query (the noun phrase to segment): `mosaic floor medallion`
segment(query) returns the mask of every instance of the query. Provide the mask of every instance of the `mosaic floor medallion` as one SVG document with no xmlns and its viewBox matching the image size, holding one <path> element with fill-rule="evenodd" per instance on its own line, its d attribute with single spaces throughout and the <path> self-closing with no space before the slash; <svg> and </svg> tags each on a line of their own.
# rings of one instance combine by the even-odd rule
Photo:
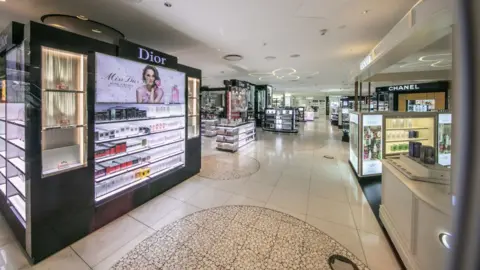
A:
<svg viewBox="0 0 480 270">
<path fill-rule="evenodd" d="M 200 171 L 199 176 L 206 178 L 217 180 L 232 180 L 247 177 L 253 174 L 258 171 L 260 167 L 260 163 L 256 159 L 242 155 L 222 154 L 217 155 L 213 155 L 207 156 L 202 157 L 202 166 Z"/>
<path fill-rule="evenodd" d="M 330 265 L 345 266 L 345 261 L 352 262 L 356 268 L 345 268 L 364 270 L 369 269 L 359 259 L 335 240 L 316 228 L 298 219 L 286 214 L 265 208 L 250 206 L 223 206 L 197 212 L 164 227 L 153 235 L 142 242 L 113 266 L 112 270 L 153 269 L 253 269 L 257 270 L 268 269 L 319 269 L 331 270 Z M 341 255 L 334 258 L 344 258 L 348 259 L 332 261 L 332 255 Z"/>
</svg>

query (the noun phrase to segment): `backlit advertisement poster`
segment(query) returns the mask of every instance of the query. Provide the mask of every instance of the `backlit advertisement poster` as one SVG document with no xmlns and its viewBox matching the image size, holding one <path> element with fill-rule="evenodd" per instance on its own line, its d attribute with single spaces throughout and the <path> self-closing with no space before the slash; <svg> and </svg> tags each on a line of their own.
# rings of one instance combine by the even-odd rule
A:
<svg viewBox="0 0 480 270">
<path fill-rule="evenodd" d="M 363 130 L 362 147 L 360 153 L 362 156 L 363 161 L 362 172 L 362 176 L 377 174 L 381 174 L 382 170 L 382 165 L 381 161 L 382 157 L 382 122 L 383 118 L 382 115 L 363 115 Z"/>
<path fill-rule="evenodd" d="M 185 87 L 185 74 L 178 71 L 124 59 L 104 54 L 96 53 L 96 103 L 143 103 L 166 104 L 185 104 L 185 99 L 184 95 Z"/>
<path fill-rule="evenodd" d="M 451 128 L 452 120 L 452 114 L 438 114 L 438 150 L 437 148 L 438 155 L 438 164 L 445 166 L 451 166 L 451 138 L 452 126 Z"/>
<path fill-rule="evenodd" d="M 359 141 L 358 134 L 358 115 L 356 114 L 351 114 L 349 115 L 350 127 L 350 137 L 349 144 L 350 148 L 349 153 L 349 159 L 356 173 L 357 172 L 358 174 L 358 145 Z"/>
</svg>

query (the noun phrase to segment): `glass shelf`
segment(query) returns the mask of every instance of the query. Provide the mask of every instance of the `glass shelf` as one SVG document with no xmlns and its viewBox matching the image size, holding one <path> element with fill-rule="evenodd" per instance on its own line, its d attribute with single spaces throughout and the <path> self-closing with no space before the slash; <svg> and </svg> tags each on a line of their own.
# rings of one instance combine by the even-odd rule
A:
<svg viewBox="0 0 480 270">
<path fill-rule="evenodd" d="M 199 100 L 200 84 L 200 80 L 195 78 L 188 77 L 188 139 L 200 136 L 200 110 Z"/>
<path fill-rule="evenodd" d="M 42 167 L 43 177 L 86 166 L 87 152 L 87 128 L 86 115 L 87 111 L 86 100 L 87 92 L 86 94 L 87 57 L 84 55 L 43 47 L 42 48 Z"/>
</svg>

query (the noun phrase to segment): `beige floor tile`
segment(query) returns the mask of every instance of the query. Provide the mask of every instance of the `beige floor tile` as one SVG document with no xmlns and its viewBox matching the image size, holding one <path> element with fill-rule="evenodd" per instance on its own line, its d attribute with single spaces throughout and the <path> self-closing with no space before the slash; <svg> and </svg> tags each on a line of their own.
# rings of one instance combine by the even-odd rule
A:
<svg viewBox="0 0 480 270">
<path fill-rule="evenodd" d="M 205 209 L 213 207 L 221 206 L 233 195 L 232 193 L 213 188 L 207 187 L 197 193 L 186 202 L 197 207 Z"/>
<path fill-rule="evenodd" d="M 287 189 L 280 188 L 276 187 L 273 191 L 266 205 L 268 207 L 284 209 L 288 211 L 302 215 L 306 215 L 308 202 L 308 193 L 303 193 L 293 192 Z"/>
<path fill-rule="evenodd" d="M 368 264 L 371 270 L 382 270 L 387 269 L 396 270 L 400 270 L 401 268 L 396 259 L 391 248 L 384 238 L 375 234 L 364 232 L 359 231 L 360 237 L 367 261 Z"/>
<path fill-rule="evenodd" d="M 154 224 L 152 228 L 156 230 L 159 230 L 165 226 L 172 223 L 173 222 L 191 214 L 198 211 L 202 210 L 202 209 L 187 203 L 183 203 L 162 218 L 156 223 Z"/>
<path fill-rule="evenodd" d="M 1 247 L 0 248 L 0 269 L 10 270 L 23 269 L 31 269 L 30 265 L 20 247 L 16 242 L 11 242 Z"/>
<path fill-rule="evenodd" d="M 310 181 L 307 177 L 307 179 L 303 178 L 291 178 L 287 177 L 283 174 L 282 176 L 279 180 L 276 186 L 278 188 L 287 189 L 293 192 L 303 193 L 304 194 L 308 194 L 310 186 Z"/>
<path fill-rule="evenodd" d="M 170 212 L 178 207 L 183 204 L 183 202 L 174 198 L 164 195 L 160 195 L 128 213 L 130 216 L 152 228 L 156 223 Z"/>
<path fill-rule="evenodd" d="M 328 221 L 355 228 L 355 223 L 350 209 L 350 205 L 347 203 L 340 202 L 329 199 L 319 198 L 321 197 L 310 196 L 308 204 L 308 211 L 307 215 L 323 219 Z"/>
<path fill-rule="evenodd" d="M 365 263 L 366 261 L 362 246 L 357 230 L 352 228 L 327 221 L 311 216 L 307 216 L 306 222 L 319 229 L 337 241 L 354 254 L 362 261 Z"/>
<path fill-rule="evenodd" d="M 156 231 L 152 229 L 148 228 L 146 230 L 114 252 L 109 256 L 99 263 L 92 268 L 95 270 L 108 270 L 119 260 L 144 240 L 153 235 Z"/>
<path fill-rule="evenodd" d="M 323 198 L 330 199 L 341 202 L 348 202 L 348 200 L 345 186 L 340 183 L 336 183 L 319 181 L 312 181 L 310 186 L 309 195 Z"/>
<path fill-rule="evenodd" d="M 239 195 L 234 194 L 226 201 L 224 205 L 248 205 L 255 206 L 264 207 L 266 203 L 261 201 L 256 200 L 254 199 Z"/>
<path fill-rule="evenodd" d="M 67 247 L 32 267 L 32 269 L 37 270 L 55 270 L 55 269 L 59 270 L 63 269 L 76 270 L 86 270 L 91 269 L 71 248 Z"/>
<path fill-rule="evenodd" d="M 121 217 L 75 243 L 71 246 L 78 255 L 90 266 L 94 266 L 109 256 L 114 252 L 123 246 L 143 232 L 148 229 L 145 225 L 127 215 Z"/>
<path fill-rule="evenodd" d="M 205 187 L 204 185 L 196 182 L 191 182 L 187 180 L 172 188 L 164 193 L 164 195 L 183 201 L 186 201 L 196 193 L 200 191 L 201 189 Z"/>
<path fill-rule="evenodd" d="M 245 184 L 240 187 L 239 188 L 239 189 L 234 191 L 235 194 L 250 198 L 259 201 L 263 202 L 267 202 L 267 201 L 271 195 L 273 190 L 274 190 L 274 187 L 260 183 L 256 182 L 246 182 Z"/>
<path fill-rule="evenodd" d="M 375 234 L 379 236 L 384 236 L 383 230 L 381 229 L 380 225 L 377 220 L 370 207 L 368 204 L 362 206 L 360 205 L 351 205 L 351 208 L 354 218 L 357 229 L 362 231 Z"/>
</svg>

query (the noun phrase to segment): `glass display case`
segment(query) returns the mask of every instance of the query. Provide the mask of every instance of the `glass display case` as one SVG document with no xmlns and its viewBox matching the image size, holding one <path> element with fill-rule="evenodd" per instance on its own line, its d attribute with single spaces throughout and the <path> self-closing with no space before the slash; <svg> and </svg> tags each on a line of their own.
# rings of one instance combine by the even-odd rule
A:
<svg viewBox="0 0 480 270">
<path fill-rule="evenodd" d="M 349 116 L 350 123 L 349 128 L 350 137 L 349 142 L 349 158 L 351 162 L 353 168 L 358 175 L 358 166 L 359 144 L 359 138 L 358 134 L 359 130 L 358 126 L 359 124 L 359 115 L 356 113 L 351 113 Z"/>
<path fill-rule="evenodd" d="M 451 166 L 451 148 L 452 138 L 451 140 L 452 132 L 452 113 L 438 113 L 438 142 L 437 146 L 438 160 L 438 164 L 445 166 Z"/>
<path fill-rule="evenodd" d="M 86 100 L 86 82 L 87 56 L 45 47 L 42 47 L 42 168 L 44 177 L 53 174 L 68 170 L 86 166 L 87 158 L 87 141 L 86 137 L 87 133 L 87 126 L 86 115 L 87 111 Z M 20 123 L 24 110 L 23 106 L 17 109 L 17 118 L 16 123 Z"/>
<path fill-rule="evenodd" d="M 385 144 L 385 155 L 386 157 L 394 155 L 405 154 L 409 152 L 409 142 L 418 142 L 425 146 L 435 146 L 435 114 L 414 113 L 404 114 L 399 113 L 395 114 L 386 113 L 385 116 L 386 125 Z"/>
<path fill-rule="evenodd" d="M 95 116 L 95 201 L 99 202 L 145 182 L 155 179 L 159 176 L 185 165 L 185 74 L 178 71 L 144 64 L 112 56 L 96 53 L 95 58 L 96 95 Z M 134 80 L 120 84 L 112 84 L 108 77 L 112 69 L 123 70 L 116 75 L 127 77 L 137 75 L 135 71 L 148 69 L 161 78 L 167 78 L 156 84 L 147 80 Z M 196 121 L 195 128 L 199 129 L 198 120 L 198 87 L 196 80 L 189 80 L 189 117 Z M 148 96 L 155 95 L 159 99 L 143 99 L 142 95 Z M 138 82 L 146 83 L 139 86 Z M 136 89 L 133 93 L 130 89 Z"/>
<path fill-rule="evenodd" d="M 188 139 L 200 136 L 200 99 L 199 95 L 200 91 L 200 79 L 188 77 Z"/>
<path fill-rule="evenodd" d="M 299 131 L 296 127 L 296 108 L 267 108 L 266 110 L 263 130 L 281 132 L 296 133 Z"/>
<path fill-rule="evenodd" d="M 394 112 L 376 112 L 366 113 L 350 112 L 350 150 L 349 161 L 359 177 L 374 176 L 382 174 L 382 165 L 381 160 L 385 158 L 398 158 L 400 155 L 409 153 L 409 144 L 414 143 L 420 145 L 433 147 L 435 145 L 437 136 L 437 127 L 436 125 L 437 113 L 427 112 L 422 113 Z"/>
<path fill-rule="evenodd" d="M 25 165 L 25 93 L 28 89 L 29 85 L 28 80 L 29 74 L 25 69 L 25 57 L 24 52 L 27 45 L 23 44 L 7 52 L 4 59 L 5 67 L 4 71 L 5 85 L 5 100 L 0 103 L 1 108 L 0 115 L 0 161 L 0 173 L 1 177 L 0 188 L 2 195 L 6 197 L 8 202 L 20 223 L 25 227 L 27 222 L 26 201 L 27 201 L 26 184 L 27 177 Z"/>
</svg>

